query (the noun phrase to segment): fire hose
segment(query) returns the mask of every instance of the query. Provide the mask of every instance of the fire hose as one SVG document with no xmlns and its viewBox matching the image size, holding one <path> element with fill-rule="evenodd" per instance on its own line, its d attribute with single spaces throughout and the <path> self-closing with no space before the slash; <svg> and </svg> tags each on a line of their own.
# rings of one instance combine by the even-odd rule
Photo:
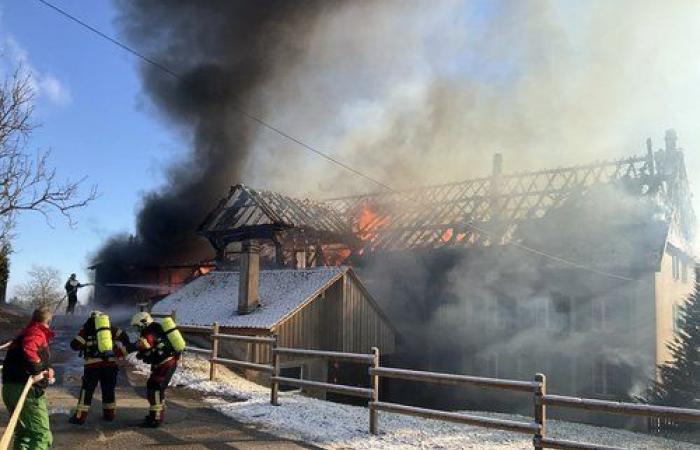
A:
<svg viewBox="0 0 700 450">
<path fill-rule="evenodd" d="M 64 300 L 68 297 L 68 293 L 67 293 L 63 295 L 63 296 L 56 304 L 55 308 L 54 306 L 53 314 L 55 314 L 62 304 Z M 79 286 L 79 287 L 83 287 L 90 286 L 94 285 L 96 283 L 86 283 L 88 284 L 83 284 Z M 78 286 L 71 292 L 72 293 L 77 293 Z"/>
</svg>

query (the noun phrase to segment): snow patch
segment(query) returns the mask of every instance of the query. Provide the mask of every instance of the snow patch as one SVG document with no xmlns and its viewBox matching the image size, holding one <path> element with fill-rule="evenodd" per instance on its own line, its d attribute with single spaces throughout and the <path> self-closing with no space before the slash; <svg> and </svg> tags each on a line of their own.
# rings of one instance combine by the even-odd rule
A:
<svg viewBox="0 0 700 450">
<path fill-rule="evenodd" d="M 153 311 L 159 313 L 169 313 L 173 310 L 177 311 L 178 323 L 208 326 L 217 321 L 221 326 L 268 329 L 315 295 L 326 285 L 343 274 L 346 268 L 336 267 L 319 267 L 301 270 L 297 269 L 261 270 L 259 285 L 260 307 L 250 314 L 237 315 L 239 272 L 214 271 L 199 277 L 163 299 L 154 306 Z"/>
<path fill-rule="evenodd" d="M 280 392 L 280 406 L 270 406 L 270 389 L 251 382 L 220 366 L 216 382 L 208 381 L 209 362 L 199 355 L 186 355 L 174 378 L 174 383 L 212 395 L 205 399 L 214 409 L 238 421 L 257 425 L 270 432 L 285 437 L 303 440 L 328 449 L 425 449 L 532 450 L 532 436 L 387 413 L 380 413 L 379 425 L 381 434 L 373 436 L 368 433 L 369 418 L 367 408 L 334 403 L 306 397 L 297 392 Z M 700 450 L 700 446 L 627 431 L 552 420 L 548 424 L 548 435 L 555 438 L 634 449 L 675 450 Z M 472 411 L 467 411 L 471 414 L 515 420 L 527 421 L 531 418 L 514 415 Z M 236 401 L 228 401 L 217 396 L 223 394 L 236 397 Z"/>
</svg>

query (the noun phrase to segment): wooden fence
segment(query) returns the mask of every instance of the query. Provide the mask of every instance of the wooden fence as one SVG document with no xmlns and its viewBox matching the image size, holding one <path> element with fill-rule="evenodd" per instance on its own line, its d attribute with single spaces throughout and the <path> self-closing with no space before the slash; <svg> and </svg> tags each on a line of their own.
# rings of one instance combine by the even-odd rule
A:
<svg viewBox="0 0 700 450">
<path fill-rule="evenodd" d="M 212 343 L 210 349 L 187 346 L 185 351 L 207 355 L 210 362 L 210 379 L 215 381 L 217 364 L 271 373 L 271 405 L 279 405 L 278 391 L 281 384 L 349 395 L 368 399 L 369 421 L 369 433 L 379 434 L 379 411 L 415 416 L 533 435 L 533 449 L 596 450 L 626 450 L 621 448 L 556 439 L 547 437 L 547 407 L 559 407 L 597 411 L 628 416 L 641 416 L 680 421 L 700 422 L 700 410 L 611 401 L 547 394 L 547 380 L 544 374 L 535 374 L 533 381 L 502 379 L 382 367 L 379 362 L 379 350 L 372 347 L 372 353 L 366 354 L 278 347 L 276 337 L 220 334 L 218 322 L 209 327 L 199 326 L 178 326 L 183 332 L 207 335 Z M 457 412 L 432 409 L 379 401 L 379 384 L 381 378 L 398 379 L 442 385 L 467 386 L 532 394 L 533 416 L 531 421 L 506 420 Z M 368 364 L 370 381 L 369 387 L 349 386 L 280 376 L 280 355 L 312 357 Z M 231 340 L 270 345 L 273 364 L 260 364 L 247 361 L 219 358 L 219 340 Z"/>
</svg>

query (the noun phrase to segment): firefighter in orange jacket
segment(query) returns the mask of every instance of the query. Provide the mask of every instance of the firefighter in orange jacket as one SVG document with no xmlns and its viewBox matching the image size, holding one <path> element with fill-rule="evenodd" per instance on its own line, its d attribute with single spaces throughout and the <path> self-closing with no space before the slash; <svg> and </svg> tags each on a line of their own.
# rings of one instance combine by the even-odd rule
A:
<svg viewBox="0 0 700 450">
<path fill-rule="evenodd" d="M 149 404 L 149 413 L 142 424 L 143 427 L 156 428 L 163 422 L 165 409 L 165 392 L 176 370 L 180 355 L 173 347 L 161 325 L 153 320 L 150 314 L 142 311 L 133 316 L 131 324 L 140 331 L 140 338 L 136 341 L 135 348 L 137 352 L 137 358 L 151 365 L 151 372 L 146 384 L 147 396 Z"/>
<path fill-rule="evenodd" d="M 127 333 L 116 327 L 111 327 L 105 331 L 111 333 L 111 348 L 101 351 L 98 344 L 98 329 L 96 325 L 96 317 L 104 314 L 94 310 L 70 344 L 72 350 L 79 351 L 84 360 L 84 371 L 78 403 L 74 414 L 70 417 L 69 422 L 75 424 L 84 424 L 92 401 L 93 394 L 99 382 L 101 386 L 103 409 L 103 421 L 113 421 L 115 417 L 116 407 L 115 391 L 118 372 L 117 359 L 126 356 L 127 350 L 131 345 Z"/>
</svg>

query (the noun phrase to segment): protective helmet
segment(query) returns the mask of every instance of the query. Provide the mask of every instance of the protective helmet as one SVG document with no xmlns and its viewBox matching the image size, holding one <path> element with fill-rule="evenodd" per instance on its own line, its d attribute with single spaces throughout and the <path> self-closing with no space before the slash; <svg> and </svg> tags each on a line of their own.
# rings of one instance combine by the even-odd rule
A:
<svg viewBox="0 0 700 450">
<path fill-rule="evenodd" d="M 93 310 L 90 315 L 90 317 L 94 318 L 95 317 L 103 314 L 104 313 L 98 310 Z"/>
<path fill-rule="evenodd" d="M 76 274 L 75 273 L 71 273 L 70 278 L 72 279 L 76 278 Z"/>
<path fill-rule="evenodd" d="M 131 325 L 140 328 L 145 327 L 152 323 L 153 323 L 153 319 L 149 313 L 145 312 L 138 312 L 133 316 L 131 321 Z"/>
</svg>

